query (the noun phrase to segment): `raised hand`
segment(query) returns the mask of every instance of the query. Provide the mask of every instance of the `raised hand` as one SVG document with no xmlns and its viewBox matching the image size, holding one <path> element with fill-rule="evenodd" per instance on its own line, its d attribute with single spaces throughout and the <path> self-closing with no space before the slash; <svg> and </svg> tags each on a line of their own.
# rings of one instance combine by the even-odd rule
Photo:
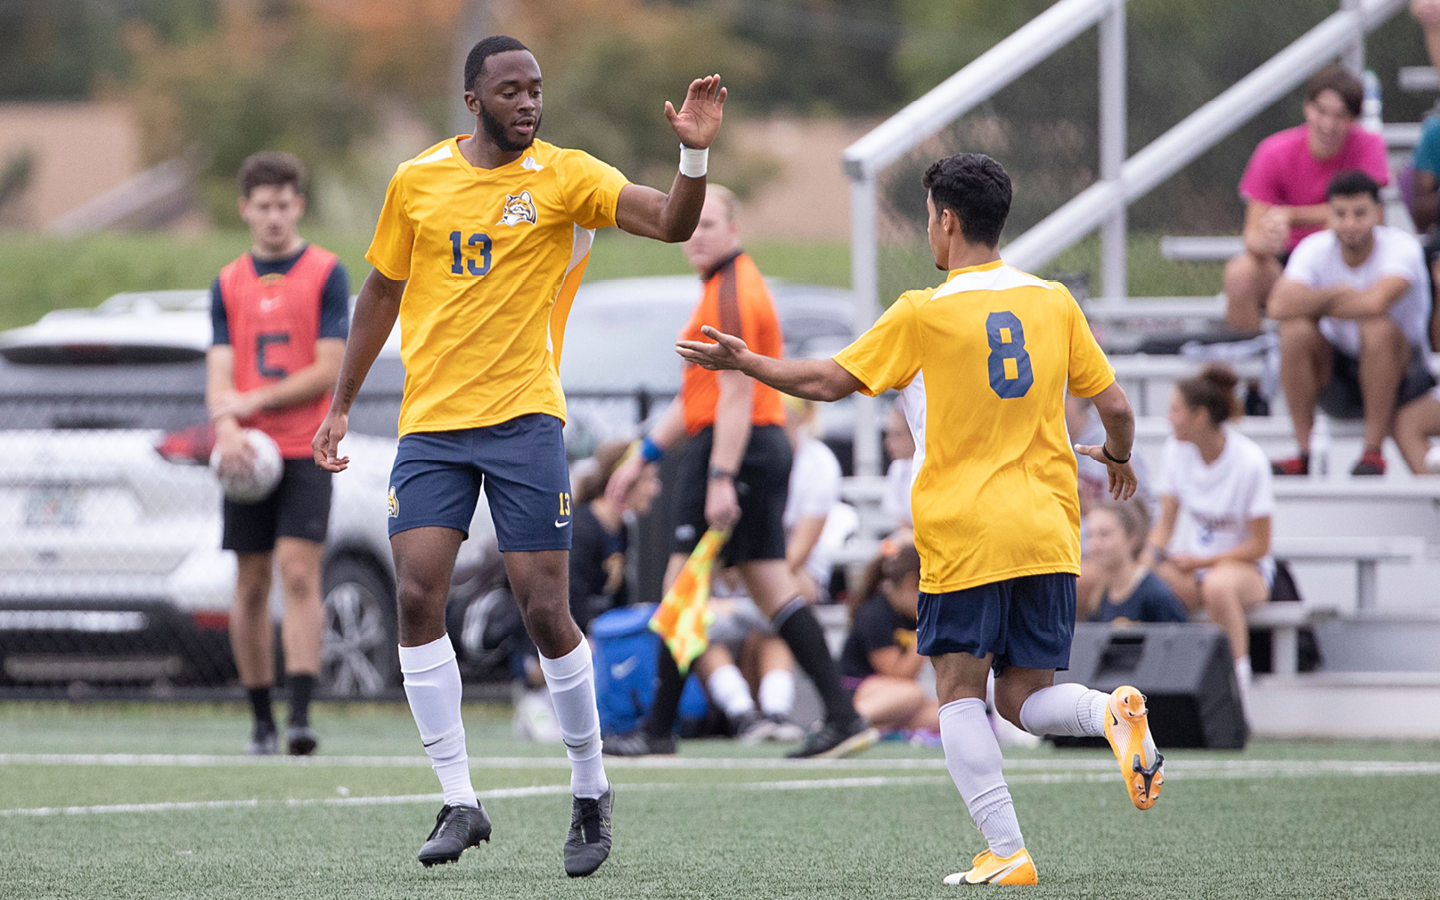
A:
<svg viewBox="0 0 1440 900">
<path fill-rule="evenodd" d="M 710 370 L 741 370 L 741 356 L 748 352 L 748 346 L 741 338 L 720 332 L 710 326 L 703 326 L 702 333 L 713 339 L 717 343 L 710 343 L 698 341 L 679 341 L 676 345 L 677 353 L 688 362 Z"/>
<path fill-rule="evenodd" d="M 716 74 L 691 81 L 681 108 L 678 113 L 668 99 L 665 104 L 665 115 L 672 128 L 685 146 L 694 149 L 704 149 L 709 147 L 715 138 L 721 123 L 727 90 L 720 86 L 720 76 Z"/>
</svg>

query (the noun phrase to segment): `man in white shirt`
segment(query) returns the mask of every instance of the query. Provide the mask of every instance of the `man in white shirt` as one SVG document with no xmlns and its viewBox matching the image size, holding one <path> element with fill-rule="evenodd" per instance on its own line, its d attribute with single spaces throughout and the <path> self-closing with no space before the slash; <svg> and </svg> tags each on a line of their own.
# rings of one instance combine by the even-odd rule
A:
<svg viewBox="0 0 1440 900">
<path fill-rule="evenodd" d="M 1414 236 L 1383 224 L 1378 184 L 1362 172 L 1352 170 L 1339 173 L 1328 186 L 1329 228 L 1303 239 L 1295 249 L 1270 299 L 1269 313 L 1280 322 L 1282 384 L 1295 430 L 1299 456 L 1274 463 L 1275 475 L 1308 475 L 1310 438 L 1317 404 L 1335 419 L 1365 418 L 1365 450 L 1351 474 L 1382 475 L 1386 469 L 1381 446 L 1391 431 L 1397 408 L 1423 396 L 1436 384 L 1425 363 L 1431 302 L 1423 252 Z"/>
</svg>

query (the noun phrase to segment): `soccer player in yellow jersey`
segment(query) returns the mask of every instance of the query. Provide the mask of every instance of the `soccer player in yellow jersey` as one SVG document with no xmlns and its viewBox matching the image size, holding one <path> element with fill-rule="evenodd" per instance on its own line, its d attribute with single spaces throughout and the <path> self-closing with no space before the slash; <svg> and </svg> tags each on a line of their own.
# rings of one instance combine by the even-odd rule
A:
<svg viewBox="0 0 1440 900">
<path fill-rule="evenodd" d="M 962 154 L 937 161 L 926 173 L 929 239 L 937 267 L 950 273 L 938 288 L 906 292 L 864 334 L 832 360 L 778 360 L 751 352 L 740 339 L 708 328 L 706 341 L 679 343 L 682 357 L 709 368 L 736 369 L 793 396 L 833 402 L 858 390 L 869 396 L 899 388 L 917 447 L 912 495 L 915 542 L 922 558 L 917 649 L 935 665 L 946 766 L 988 845 L 967 870 L 946 877 L 946 884 L 1035 884 L 1036 877 L 1002 773 L 1000 750 L 985 715 L 986 675 L 995 669 L 995 705 L 1006 719 L 1034 734 L 1106 735 L 1116 755 L 1131 799 L 1142 810 L 1154 804 L 1163 781 L 1162 760 L 1150 736 L 1144 696 L 1128 685 L 1108 695 L 1074 684 L 1054 684 L 1054 672 L 1068 667 L 1080 557 L 1076 452 L 1106 464 L 1114 497 L 1129 498 L 1137 483 L 1129 460 L 1135 421 L 1127 399 L 1076 303 L 1064 287 L 1005 266 L 996 248 L 1011 203 L 1011 181 L 999 163 L 981 154 Z M 1107 432 L 1102 446 L 1070 446 L 1064 422 L 1065 391 L 1093 400 Z"/>
<path fill-rule="evenodd" d="M 351 402 L 399 316 L 406 381 L 399 423 L 400 440 L 390 482 L 389 527 L 396 569 L 401 669 L 409 704 L 444 793 L 444 805 L 419 856 L 424 865 L 456 861 L 465 849 L 488 840 L 492 826 L 471 785 L 461 717 L 461 678 L 443 617 L 452 570 L 484 486 L 510 584 L 530 636 L 535 642 L 572 768 L 573 819 L 562 851 L 567 875 L 593 873 L 610 854 L 613 792 L 604 769 L 590 650 L 568 609 L 568 552 L 571 545 L 571 497 L 562 434 L 565 405 L 557 373 L 566 318 L 596 228 L 616 225 L 631 233 L 675 243 L 690 237 L 705 201 L 707 152 L 719 129 L 726 92 L 717 75 L 693 81 L 678 113 L 667 101 L 665 115 L 682 145 L 680 169 L 668 193 L 629 183 L 619 171 L 578 150 L 562 149 L 535 139 L 542 120 L 542 74 L 534 55 L 514 38 L 493 36 L 476 43 L 465 63 L 464 99 L 477 121 L 474 133 L 449 139 L 400 165 L 390 184 L 367 260 L 374 266 L 359 295 L 332 406 L 313 443 L 317 463 L 340 472 L 348 461 L 338 454 Z"/>
</svg>

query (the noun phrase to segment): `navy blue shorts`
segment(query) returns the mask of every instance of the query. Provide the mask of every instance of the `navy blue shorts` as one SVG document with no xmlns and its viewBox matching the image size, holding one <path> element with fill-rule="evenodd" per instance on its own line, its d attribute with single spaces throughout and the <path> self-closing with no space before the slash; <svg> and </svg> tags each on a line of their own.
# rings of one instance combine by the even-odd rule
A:
<svg viewBox="0 0 1440 900">
<path fill-rule="evenodd" d="M 482 484 L 489 505 L 501 552 L 570 550 L 572 537 L 570 482 L 560 419 L 546 414 L 529 414 L 489 427 L 443 432 L 411 433 L 401 437 L 390 480 L 389 536 L 417 527 L 438 526 L 456 529 L 468 536 Z"/>
<path fill-rule="evenodd" d="M 1039 669 L 1067 670 L 1076 614 L 1076 575 L 1066 573 L 1051 573 L 1015 578 L 944 594 L 919 593 L 917 636 L 917 652 L 928 657 L 961 652 L 980 658 L 993 653 L 993 668 L 998 672 L 1009 666 Z"/>
</svg>

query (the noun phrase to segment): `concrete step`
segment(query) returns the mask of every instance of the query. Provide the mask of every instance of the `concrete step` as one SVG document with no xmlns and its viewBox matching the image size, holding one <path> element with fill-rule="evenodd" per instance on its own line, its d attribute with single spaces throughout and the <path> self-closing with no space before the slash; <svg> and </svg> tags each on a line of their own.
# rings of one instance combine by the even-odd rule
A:
<svg viewBox="0 0 1440 900">
<path fill-rule="evenodd" d="M 1254 736 L 1276 738 L 1440 739 L 1440 672 L 1413 672 L 1343 673 L 1320 672 L 1289 676 L 1256 676 L 1249 695 L 1249 718 Z"/>
</svg>

